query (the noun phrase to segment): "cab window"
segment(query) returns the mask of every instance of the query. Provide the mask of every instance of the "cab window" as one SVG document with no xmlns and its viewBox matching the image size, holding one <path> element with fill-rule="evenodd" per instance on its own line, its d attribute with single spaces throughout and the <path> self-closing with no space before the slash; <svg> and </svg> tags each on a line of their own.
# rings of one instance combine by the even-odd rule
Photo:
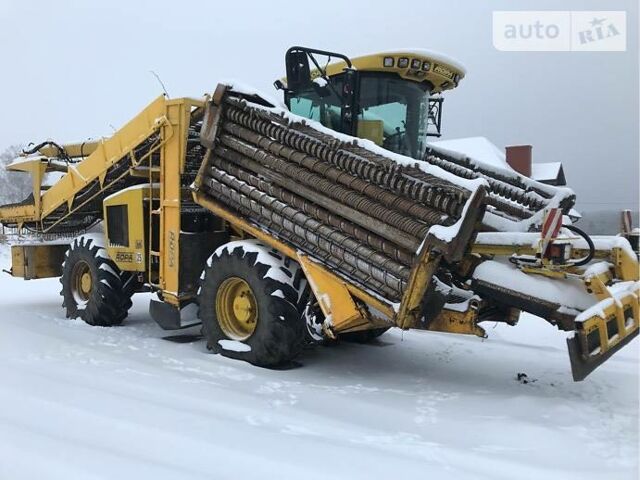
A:
<svg viewBox="0 0 640 480">
<path fill-rule="evenodd" d="M 333 90 L 323 81 L 316 79 L 309 88 L 296 92 L 288 97 L 288 106 L 291 112 L 295 114 L 318 122 L 326 127 L 339 132 L 343 132 L 341 121 L 341 99 L 335 94 L 341 92 L 343 79 L 339 75 L 332 78 Z"/>
<path fill-rule="evenodd" d="M 429 87 L 428 83 L 417 83 L 401 79 L 396 74 L 376 73 L 363 73 L 360 80 L 359 91 L 359 105 L 358 126 L 359 136 L 370 139 L 384 148 L 397 153 L 415 158 L 422 158 L 426 147 L 428 119 Z"/>
</svg>

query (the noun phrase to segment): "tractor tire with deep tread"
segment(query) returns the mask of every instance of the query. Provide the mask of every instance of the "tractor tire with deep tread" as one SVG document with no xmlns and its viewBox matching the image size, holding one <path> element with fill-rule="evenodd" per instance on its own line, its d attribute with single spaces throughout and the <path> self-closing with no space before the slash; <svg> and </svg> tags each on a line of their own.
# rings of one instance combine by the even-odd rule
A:
<svg viewBox="0 0 640 480">
<path fill-rule="evenodd" d="M 260 367 L 274 367 L 288 363 L 303 350 L 306 328 L 301 316 L 299 304 L 302 291 L 306 284 L 298 264 L 275 250 L 257 241 L 246 240 L 231 242 L 218 248 L 210 258 L 202 275 L 198 297 L 199 315 L 209 350 L 227 357 L 243 360 Z M 244 304 L 247 311 L 255 310 L 255 323 L 250 329 L 230 330 L 226 314 L 220 312 L 225 301 L 236 306 Z M 229 282 L 233 282 L 245 289 L 242 294 L 236 294 L 237 303 L 231 302 L 227 293 Z M 241 296 L 250 291 L 251 303 Z M 218 313 L 225 318 L 218 318 Z"/>
<path fill-rule="evenodd" d="M 134 292 L 123 289 L 123 275 L 113 261 L 109 258 L 105 249 L 91 236 L 81 236 L 76 238 L 67 250 L 60 280 L 62 287 L 61 293 L 67 318 L 80 318 L 88 324 L 95 326 L 109 326 L 120 325 L 126 317 L 131 304 L 131 296 Z"/>
</svg>

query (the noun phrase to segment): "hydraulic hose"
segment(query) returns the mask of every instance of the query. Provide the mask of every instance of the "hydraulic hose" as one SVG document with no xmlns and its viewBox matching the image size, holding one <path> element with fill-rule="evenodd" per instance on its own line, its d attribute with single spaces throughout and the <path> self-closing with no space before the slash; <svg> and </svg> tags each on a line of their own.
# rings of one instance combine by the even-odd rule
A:
<svg viewBox="0 0 640 480">
<path fill-rule="evenodd" d="M 57 149 L 59 153 L 59 157 L 67 161 L 71 160 L 70 159 L 63 147 L 56 143 L 52 141 L 45 141 L 29 149 L 24 149 L 22 153 L 28 155 L 35 153 L 42 148 L 46 146 L 51 146 Z"/>
<path fill-rule="evenodd" d="M 585 265 L 590 262 L 593 258 L 595 254 L 595 246 L 592 240 L 586 232 L 572 225 L 563 225 L 563 227 L 577 234 L 585 240 L 589 248 L 589 254 L 585 257 L 572 263 L 573 266 L 581 266 Z"/>
</svg>

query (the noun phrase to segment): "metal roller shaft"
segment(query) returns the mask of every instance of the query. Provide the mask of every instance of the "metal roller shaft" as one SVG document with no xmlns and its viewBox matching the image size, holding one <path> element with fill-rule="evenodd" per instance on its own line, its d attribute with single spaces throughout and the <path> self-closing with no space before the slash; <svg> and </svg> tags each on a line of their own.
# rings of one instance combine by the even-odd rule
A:
<svg viewBox="0 0 640 480">
<path fill-rule="evenodd" d="M 294 185 L 297 195 L 280 186 L 291 186 L 291 180 L 262 167 L 257 163 L 225 147 L 219 146 L 215 150 L 215 155 L 212 160 L 212 164 L 245 182 L 294 207 L 310 215 L 320 222 L 328 223 L 349 235 L 363 242 L 374 249 L 405 265 L 412 265 L 415 255 L 399 248 L 393 243 L 385 240 L 379 236 L 346 220 L 352 215 L 357 215 L 364 219 L 365 215 L 338 203 L 331 199 L 301 185 Z M 374 224 L 377 220 L 369 218 L 369 223 Z M 330 211 L 337 211 L 338 215 L 333 215 Z M 268 182 L 261 178 L 267 178 Z M 256 176 L 252 172 L 260 175 Z M 344 219 L 340 214 L 344 214 Z"/>
<path fill-rule="evenodd" d="M 270 211 L 284 217 L 283 226 L 299 235 L 303 235 L 314 244 L 322 245 L 322 238 L 327 242 L 328 251 L 339 256 L 342 260 L 396 290 L 400 289 L 399 279 L 407 280 L 410 272 L 408 268 L 373 250 L 330 226 L 321 223 L 302 212 L 270 196 L 247 183 L 243 182 L 221 170 L 211 167 L 209 183 L 213 180 L 225 185 L 230 189 L 238 192 L 265 207 Z"/>
<path fill-rule="evenodd" d="M 441 152 L 436 152 L 430 149 L 426 155 L 431 155 L 462 167 L 467 168 L 493 179 L 510 185 L 524 192 L 531 192 L 537 194 L 543 200 L 549 199 L 551 196 L 549 192 L 534 185 L 524 183 L 521 178 L 507 175 L 496 171 L 488 169 L 479 164 L 474 163 L 469 159 L 465 157 L 461 158 Z"/>
<path fill-rule="evenodd" d="M 295 244 L 301 245 L 311 245 L 322 250 L 325 258 L 331 259 L 331 263 L 344 271 L 345 263 L 353 268 L 350 274 L 356 278 L 366 287 L 368 282 L 374 280 L 378 284 L 376 290 L 382 294 L 391 294 L 396 298 L 406 285 L 406 280 L 398 278 L 355 254 L 347 248 L 324 237 L 318 233 L 313 232 L 305 227 L 304 214 L 293 214 L 295 221 L 268 207 L 274 207 L 282 211 L 287 208 L 286 214 L 291 214 L 294 209 L 272 199 L 250 186 L 243 188 L 248 192 L 254 191 L 250 194 L 257 198 L 264 196 L 263 202 L 268 204 L 268 206 L 212 178 L 206 180 L 207 190 L 217 198 L 226 198 L 226 204 L 234 208 L 238 205 L 249 210 L 253 216 L 257 215 L 268 223 L 272 223 L 280 227 L 282 233 L 289 233 L 298 238 Z M 235 180 L 231 176 L 229 180 Z"/>
<path fill-rule="evenodd" d="M 280 145 L 288 147 L 295 153 L 299 160 L 301 156 L 310 155 L 344 171 L 356 176 L 362 180 L 373 182 L 377 185 L 382 185 L 409 199 L 423 203 L 450 215 L 459 216 L 465 199 L 459 188 L 449 190 L 407 176 L 399 165 L 392 163 L 393 168 L 387 168 L 340 148 L 336 148 L 335 141 L 327 144 L 301 132 L 295 130 L 294 126 L 288 126 L 261 119 L 255 110 L 246 111 L 229 106 L 225 110 L 225 116 L 233 122 L 260 134 L 275 139 Z"/>
<path fill-rule="evenodd" d="M 265 136 L 256 133 L 235 123 L 227 121 L 222 124 L 224 129 L 233 135 L 276 156 L 294 163 L 329 180 L 334 184 L 341 185 L 351 191 L 365 195 L 389 209 L 396 210 L 414 222 L 418 221 L 428 225 L 441 224 L 450 225 L 455 221 L 446 215 L 434 209 L 425 206 L 379 186 L 372 180 L 364 180 L 343 171 L 317 158 L 299 152 Z"/>
<path fill-rule="evenodd" d="M 233 161 L 244 168 L 248 168 L 266 177 L 268 176 L 275 181 L 314 202 L 318 202 L 326 208 L 379 235 L 409 251 L 415 252 L 419 246 L 421 241 L 417 236 L 402 232 L 393 226 L 398 223 L 388 223 L 387 217 L 383 218 L 372 216 L 370 211 L 356 208 L 360 205 L 350 199 L 345 200 L 345 190 L 340 188 L 328 190 L 320 189 L 321 193 L 314 189 L 320 186 L 327 188 L 333 187 L 326 180 L 301 168 L 282 161 L 266 163 L 268 167 L 281 166 L 279 170 L 272 169 L 265 167 L 259 162 L 252 160 L 258 155 L 252 150 L 252 156 L 248 157 L 235 150 L 226 149 L 223 154 L 227 159 Z M 237 139 L 227 138 L 222 136 L 222 143 L 237 147 L 244 142 Z M 343 193 L 342 197 L 333 195 L 337 189 L 339 194 Z M 367 198 L 366 205 L 371 206 Z"/>
<path fill-rule="evenodd" d="M 361 164 L 365 163 L 371 163 L 385 171 L 402 172 L 422 182 L 437 188 L 441 187 L 453 194 L 458 195 L 462 204 L 468 197 L 469 191 L 457 185 L 417 168 L 413 165 L 400 166 L 397 162 L 389 158 L 362 147 L 356 143 L 341 141 L 334 136 L 326 134 L 308 125 L 304 122 L 292 122 L 282 115 L 267 110 L 257 109 L 249 106 L 246 100 L 229 96 L 224 100 L 227 104 L 264 120 L 285 126 L 289 129 L 294 129 L 311 138 L 338 150 L 335 155 L 337 158 L 327 158 L 326 160 L 342 169 L 354 174 L 363 175 Z M 357 170 L 352 170 L 353 166 L 352 159 L 357 161 L 356 166 Z"/>
<path fill-rule="evenodd" d="M 222 144 L 256 161 L 301 183 L 317 190 L 361 212 L 365 212 L 370 216 L 398 229 L 390 232 L 391 236 L 397 244 L 410 251 L 416 251 L 422 238 L 426 236 L 429 226 L 399 212 L 390 209 L 369 197 L 362 195 L 353 189 L 347 188 L 327 178 L 279 158 L 239 139 L 226 134 L 221 136 Z M 228 131 L 237 131 L 236 126 L 224 123 L 224 129 Z"/>
<path fill-rule="evenodd" d="M 320 244 L 321 237 L 330 243 L 332 254 L 339 249 L 342 260 L 395 289 L 399 289 L 399 284 L 394 284 L 398 279 L 390 279 L 389 272 L 404 280 L 408 279 L 409 272 L 408 268 L 373 250 L 332 227 L 321 223 L 289 205 L 285 204 L 250 185 L 241 181 L 221 170 L 211 167 L 211 178 L 244 195 L 284 218 L 283 226 L 300 235 L 310 236 L 309 240 L 313 239 L 312 243 Z"/>
<path fill-rule="evenodd" d="M 470 179 L 481 178 L 486 180 L 489 184 L 491 193 L 497 194 L 517 202 L 527 207 L 538 209 L 546 207 L 546 202 L 538 196 L 520 189 L 501 180 L 498 180 L 482 173 L 444 159 L 438 156 L 432 154 L 425 157 L 426 161 L 460 177 Z"/>
<path fill-rule="evenodd" d="M 351 191 L 365 195 L 388 208 L 396 210 L 406 215 L 414 221 L 418 220 L 429 225 L 439 224 L 450 225 L 455 222 L 445 214 L 378 186 L 373 180 L 365 180 L 358 178 L 314 157 L 303 154 L 291 148 L 285 146 L 270 138 L 256 133 L 237 124 L 228 121 L 223 123 L 225 129 L 234 135 L 266 150 L 275 155 L 280 156 L 322 176 L 330 180 L 332 184 L 345 186 Z"/>
<path fill-rule="evenodd" d="M 245 203 L 238 203 L 238 196 L 243 196 L 237 192 L 230 194 L 225 187 L 214 180 L 209 179 L 203 187 L 209 194 L 215 195 L 217 201 L 247 217 L 262 228 L 268 229 L 275 237 L 294 245 L 305 245 L 304 251 L 316 259 L 333 268 L 340 274 L 357 281 L 364 287 L 392 300 L 400 298 L 400 293 L 395 291 L 378 281 L 363 273 L 315 245 L 311 244 L 301 237 L 275 223 L 271 218 L 280 216 L 267 211 L 266 216 L 259 213 L 267 210 L 255 202 L 251 205 L 253 209 L 245 205 L 251 199 L 247 199 Z"/>
</svg>

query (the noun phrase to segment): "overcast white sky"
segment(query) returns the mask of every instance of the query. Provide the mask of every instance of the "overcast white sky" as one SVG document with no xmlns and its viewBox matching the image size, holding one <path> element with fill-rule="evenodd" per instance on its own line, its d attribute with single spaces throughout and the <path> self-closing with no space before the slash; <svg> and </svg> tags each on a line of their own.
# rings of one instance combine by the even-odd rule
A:
<svg viewBox="0 0 640 480">
<path fill-rule="evenodd" d="M 578 195 L 578 207 L 585 209 L 638 207 L 639 153 L 638 0 L 579 0 L 461 1 L 401 0 L 369 2 L 352 0 L 195 2 L 163 1 L 57 1 L 0 0 L 0 42 L 2 109 L 0 113 L 0 151 L 10 145 L 51 138 L 61 142 L 111 134 L 111 125 L 119 127 L 162 91 L 150 70 L 158 72 L 171 96 L 197 96 L 213 90 L 218 80 L 235 78 L 272 94 L 272 81 L 283 75 L 284 51 L 295 43 L 353 55 L 401 47 L 418 47 L 442 51 L 465 63 L 468 73 L 458 89 L 447 93 L 444 109 L 443 138 L 484 135 L 500 147 L 511 144 L 533 144 L 534 161 L 563 161 L 568 181 Z M 627 10 L 627 51 L 598 53 L 571 52 L 519 53 L 496 51 L 492 44 L 492 10 Z"/>
</svg>

